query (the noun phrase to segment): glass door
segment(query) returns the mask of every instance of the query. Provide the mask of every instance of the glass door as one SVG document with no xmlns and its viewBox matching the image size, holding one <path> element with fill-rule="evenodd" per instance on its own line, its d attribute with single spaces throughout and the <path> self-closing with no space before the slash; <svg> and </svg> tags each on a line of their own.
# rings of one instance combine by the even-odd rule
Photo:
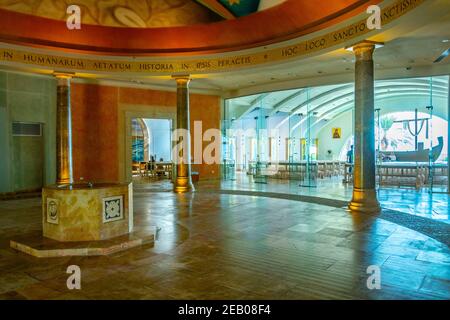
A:
<svg viewBox="0 0 450 320">
<path fill-rule="evenodd" d="M 267 117 L 263 103 L 264 98 L 260 100 L 259 108 L 255 120 L 256 135 L 255 144 L 254 149 L 255 147 L 256 154 L 254 158 L 255 164 L 254 182 L 257 183 L 267 184 L 268 162 L 267 156 L 268 142 L 267 121 L 268 115 Z"/>
<path fill-rule="evenodd" d="M 429 193 L 449 193 L 449 168 L 448 155 L 449 151 L 448 142 L 448 114 L 450 106 L 449 93 L 449 76 L 443 77 L 429 77 L 429 103 L 426 108 L 428 121 L 426 128 L 425 144 L 428 149 L 428 176 L 427 174 Z"/>
<path fill-rule="evenodd" d="M 310 103 L 311 93 L 311 89 L 307 87 L 306 92 L 306 96 L 307 101 L 306 106 L 306 117 L 303 122 L 305 124 L 305 128 L 303 132 L 303 138 L 304 158 L 303 162 L 305 171 L 305 176 L 303 182 L 300 186 L 305 187 L 316 187 L 317 183 L 318 163 L 315 157 L 317 156 L 317 149 L 313 140 L 312 135 L 312 127 L 313 123 L 316 113 L 312 108 Z"/>
</svg>

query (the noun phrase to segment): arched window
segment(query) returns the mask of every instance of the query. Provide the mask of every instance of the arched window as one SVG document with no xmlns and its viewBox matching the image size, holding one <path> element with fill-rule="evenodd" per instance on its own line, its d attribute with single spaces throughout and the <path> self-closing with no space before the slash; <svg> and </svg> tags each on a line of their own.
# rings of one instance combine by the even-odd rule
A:
<svg viewBox="0 0 450 320">
<path fill-rule="evenodd" d="M 417 115 L 417 131 L 415 126 L 415 112 L 395 112 L 384 115 L 380 118 L 380 128 L 375 123 L 375 144 L 376 148 L 386 153 L 394 152 L 411 151 L 434 148 L 442 151 L 436 152 L 437 156 L 436 161 L 445 161 L 448 159 L 447 150 L 448 137 L 447 128 L 447 121 L 435 115 L 431 120 L 429 114 L 419 112 Z M 339 159 L 345 162 L 347 153 L 354 142 L 354 137 L 350 136 L 347 140 L 341 150 Z M 415 135 L 417 133 L 417 147 Z"/>
<path fill-rule="evenodd" d="M 148 149 L 148 135 L 147 128 L 144 122 L 140 119 L 132 119 L 132 161 L 135 162 L 148 161 L 147 157 Z"/>
</svg>

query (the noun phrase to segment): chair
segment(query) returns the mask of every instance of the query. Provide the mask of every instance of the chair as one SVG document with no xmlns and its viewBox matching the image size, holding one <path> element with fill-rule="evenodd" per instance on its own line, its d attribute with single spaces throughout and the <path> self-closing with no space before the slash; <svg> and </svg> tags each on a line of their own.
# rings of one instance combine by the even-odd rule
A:
<svg viewBox="0 0 450 320">
<path fill-rule="evenodd" d="M 140 162 L 139 165 L 139 175 L 140 173 L 141 177 L 143 177 L 148 175 L 148 171 L 147 162 Z"/>
</svg>

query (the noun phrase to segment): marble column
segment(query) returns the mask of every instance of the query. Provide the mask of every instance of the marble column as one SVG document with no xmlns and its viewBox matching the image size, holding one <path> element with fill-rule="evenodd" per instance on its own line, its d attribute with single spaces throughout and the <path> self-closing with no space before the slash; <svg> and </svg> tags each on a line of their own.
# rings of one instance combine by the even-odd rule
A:
<svg viewBox="0 0 450 320">
<path fill-rule="evenodd" d="M 189 94 L 189 90 L 190 76 L 173 76 L 177 83 L 177 124 L 176 129 L 178 130 L 187 132 L 188 134 L 183 135 L 183 138 L 179 138 L 176 144 L 184 146 L 178 155 L 178 159 L 174 159 L 176 162 L 176 176 L 174 184 L 174 192 L 179 193 L 183 193 L 191 191 L 194 191 L 191 178 L 191 173 L 190 128 Z"/>
<path fill-rule="evenodd" d="M 57 160 L 56 158 L 57 173 L 56 184 L 59 185 L 69 184 L 73 183 L 72 154 L 72 141 L 71 118 L 70 89 L 71 74 L 54 73 L 57 80 L 57 107 L 56 114 L 57 112 L 56 135 L 57 140 L 56 143 L 56 148 Z"/>
<path fill-rule="evenodd" d="M 355 72 L 355 96 L 354 119 L 354 179 L 353 196 L 349 206 L 350 211 L 369 213 L 375 213 L 380 211 L 380 206 L 377 199 L 375 174 L 376 170 L 375 163 L 375 125 L 374 102 L 374 70 L 373 53 L 375 49 L 375 44 L 370 42 L 363 42 L 353 46 L 353 51 L 356 59 Z"/>
</svg>

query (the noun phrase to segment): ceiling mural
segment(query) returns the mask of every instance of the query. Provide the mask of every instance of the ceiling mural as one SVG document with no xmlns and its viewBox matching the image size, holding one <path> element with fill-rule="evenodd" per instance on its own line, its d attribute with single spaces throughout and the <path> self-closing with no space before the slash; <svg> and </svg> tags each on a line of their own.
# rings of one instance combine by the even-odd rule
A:
<svg viewBox="0 0 450 320">
<path fill-rule="evenodd" d="M 219 0 L 219 2 L 223 5 L 236 16 L 238 17 L 245 16 L 254 12 L 258 11 L 258 9 L 260 2 L 259 0 Z"/>
<path fill-rule="evenodd" d="M 60 20 L 65 20 L 67 16 L 66 11 L 68 6 L 74 4 L 80 6 L 82 14 L 82 23 L 96 25 L 119 27 L 138 27 L 145 28 L 178 26 L 214 22 L 222 18 L 204 6 L 192 0 L 24 0 L 20 1 L 16 0 L 0 0 L 0 8 L 22 13 L 30 14 L 42 17 Z"/>
<path fill-rule="evenodd" d="M 232 19 L 248 15 L 257 11 L 280 3 L 285 0 L 20 0 L 0 0 L 0 8 L 12 11 L 58 20 L 65 20 L 67 16 L 66 11 L 68 6 L 74 4 L 80 6 L 82 14 L 82 23 L 86 24 L 116 27 L 134 27 L 147 28 L 181 26 L 209 23 L 227 19 Z"/>
</svg>

